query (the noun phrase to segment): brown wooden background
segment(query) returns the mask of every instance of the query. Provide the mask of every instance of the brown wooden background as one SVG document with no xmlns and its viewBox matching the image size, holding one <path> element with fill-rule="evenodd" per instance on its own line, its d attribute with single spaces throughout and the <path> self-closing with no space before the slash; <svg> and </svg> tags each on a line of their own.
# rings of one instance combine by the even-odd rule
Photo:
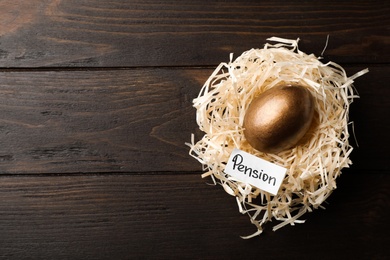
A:
<svg viewBox="0 0 390 260">
<path fill-rule="evenodd" d="M 390 47 L 390 4 L 386 1 L 256 1 L 235 2 L 231 1 L 83 0 L 0 0 L 0 259 L 127 259 L 148 258 L 225 259 L 385 259 L 389 257 L 389 177 Z M 238 236 L 251 234 L 255 229 L 246 216 L 239 213 L 234 198 L 226 194 L 221 187 L 206 185 L 209 180 L 200 178 L 202 172 L 199 163 L 189 156 L 185 142 L 189 142 L 191 133 L 199 134 L 191 102 L 216 65 L 228 59 L 231 52 L 237 56 L 247 49 L 262 47 L 268 37 L 300 38 L 300 49 L 308 53 L 321 54 L 328 34 L 330 41 L 323 57 L 343 65 L 349 75 L 368 67 L 370 72 L 356 81 L 355 86 L 361 97 L 353 103 L 351 113 L 359 146 L 352 154 L 353 166 L 344 171 L 325 210 L 318 210 L 305 216 L 306 224 L 286 227 L 274 233 L 269 225 L 260 237 L 244 241 Z"/>
</svg>

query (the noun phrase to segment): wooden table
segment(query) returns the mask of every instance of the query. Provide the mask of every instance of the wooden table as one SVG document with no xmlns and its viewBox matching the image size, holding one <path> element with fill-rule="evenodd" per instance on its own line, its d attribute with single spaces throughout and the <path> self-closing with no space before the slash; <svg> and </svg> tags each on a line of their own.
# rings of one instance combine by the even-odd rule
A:
<svg viewBox="0 0 390 260">
<path fill-rule="evenodd" d="M 241 2 L 224 1 L 76 0 L 1 0 L 0 8 L 0 259 L 131 259 L 144 258 L 229 259 L 384 259 L 390 256 L 389 243 L 389 171 L 390 54 L 389 42 L 390 7 L 388 1 L 295 1 L 287 4 L 278 0 Z M 286 227 L 273 233 L 270 225 L 260 237 L 244 240 L 239 236 L 253 233 L 255 229 L 247 216 L 239 213 L 235 199 L 224 192 L 220 186 L 207 185 L 211 180 L 201 178 L 202 170 L 200 164 L 188 155 L 188 148 L 185 144 L 197 130 L 192 103 L 204 82 L 219 63 L 228 61 L 230 52 L 236 56 L 251 48 L 262 48 L 267 38 L 274 36 L 293 39 L 300 38 L 300 50 L 320 56 L 329 34 L 329 40 L 323 59 L 340 63 L 350 75 L 367 67 L 371 72 L 356 80 L 355 86 L 361 97 L 352 104 L 350 116 L 359 145 L 352 154 L 353 166 L 344 171 L 338 182 L 338 188 L 327 201 L 326 210 L 319 209 L 304 216 L 307 223 Z"/>
</svg>

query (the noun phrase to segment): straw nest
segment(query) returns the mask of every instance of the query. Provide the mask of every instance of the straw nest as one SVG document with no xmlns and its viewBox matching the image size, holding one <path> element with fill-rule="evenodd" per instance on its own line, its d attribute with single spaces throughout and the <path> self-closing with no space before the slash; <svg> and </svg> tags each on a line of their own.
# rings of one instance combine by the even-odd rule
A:
<svg viewBox="0 0 390 260">
<path fill-rule="evenodd" d="M 245 52 L 234 60 L 231 53 L 229 62 L 220 64 L 205 83 L 198 96 L 193 101 L 196 111 L 196 119 L 200 129 L 205 133 L 201 140 L 195 142 L 193 134 L 190 145 L 190 154 L 202 164 L 205 172 L 202 177 L 210 176 L 214 183 L 222 185 L 225 191 L 236 198 L 240 212 L 249 216 L 251 222 L 257 227 L 257 231 L 243 238 L 248 238 L 261 234 L 263 230 L 263 225 L 275 218 L 279 223 L 273 227 L 274 231 L 286 225 L 305 222 L 300 217 L 304 214 L 320 207 L 336 187 L 336 180 L 343 169 L 351 164 L 349 156 L 353 148 L 349 145 L 348 115 L 350 103 L 358 96 L 353 87 L 354 79 L 368 72 L 367 68 L 348 78 L 342 66 L 333 62 L 323 63 L 313 54 L 309 55 L 299 50 L 298 41 L 272 37 L 267 40 L 275 44 L 266 43 L 262 49 L 252 49 Z M 306 86 L 315 99 L 315 110 L 317 126 L 304 143 L 293 148 L 276 154 L 258 152 L 246 142 L 243 132 L 243 122 L 246 110 L 253 99 L 268 89 L 284 83 Z M 236 180 L 225 173 L 224 169 L 231 153 L 235 147 L 287 169 L 286 175 L 278 192 L 275 196 L 250 185 Z"/>
</svg>

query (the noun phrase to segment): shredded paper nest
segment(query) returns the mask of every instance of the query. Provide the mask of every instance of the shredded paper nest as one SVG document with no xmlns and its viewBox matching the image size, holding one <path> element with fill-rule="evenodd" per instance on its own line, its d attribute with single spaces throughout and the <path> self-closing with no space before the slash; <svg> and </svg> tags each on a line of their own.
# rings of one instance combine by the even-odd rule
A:
<svg viewBox="0 0 390 260">
<path fill-rule="evenodd" d="M 193 102 L 197 110 L 196 119 L 200 129 L 205 133 L 202 139 L 196 142 L 193 134 L 189 153 L 202 164 L 205 172 L 202 177 L 210 176 L 215 184 L 220 184 L 226 192 L 236 198 L 240 212 L 249 216 L 252 223 L 257 227 L 257 232 L 243 238 L 249 238 L 262 233 L 263 225 L 273 219 L 277 219 L 277 225 L 273 226 L 274 231 L 286 225 L 305 222 L 299 219 L 302 215 L 321 206 L 336 187 L 336 179 L 341 173 L 341 169 L 351 164 L 349 157 L 353 147 L 349 144 L 348 117 L 349 107 L 354 98 L 358 97 L 353 88 L 354 79 L 368 72 L 367 68 L 348 78 L 344 69 L 338 64 L 331 62 L 324 64 L 312 54 L 308 55 L 298 49 L 298 41 L 273 37 L 268 39 L 276 44 L 266 43 L 263 49 L 250 49 L 234 60 L 232 54 L 229 62 L 220 64 L 205 83 L 198 96 Z M 268 154 L 257 151 L 248 144 L 243 133 L 243 122 L 246 111 L 252 100 L 263 92 L 282 83 L 303 85 L 308 88 L 315 100 L 317 126 L 307 141 L 303 144 L 277 154 Z M 224 168 L 234 147 L 288 169 L 286 175 L 276 197 L 249 184 L 235 180 L 225 173 Z"/>
</svg>

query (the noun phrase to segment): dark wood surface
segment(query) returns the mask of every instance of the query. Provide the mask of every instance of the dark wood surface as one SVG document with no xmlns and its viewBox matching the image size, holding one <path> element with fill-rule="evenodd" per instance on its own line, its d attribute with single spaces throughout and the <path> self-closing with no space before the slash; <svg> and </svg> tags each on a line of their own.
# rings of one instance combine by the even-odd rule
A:
<svg viewBox="0 0 390 260">
<path fill-rule="evenodd" d="M 2 0 L 0 7 L 0 259 L 169 259 L 173 258 L 202 259 L 259 258 L 264 259 L 385 259 L 390 257 L 389 243 L 389 169 L 390 55 L 390 4 L 385 1 L 259 1 L 236 2 L 226 1 L 150 1 Z M 304 216 L 306 223 L 287 227 L 273 233 L 271 224 L 266 226 L 264 234 L 251 240 L 243 240 L 239 236 L 253 233 L 255 229 L 246 216 L 239 213 L 235 199 L 225 193 L 221 187 L 209 185 L 210 180 L 201 178 L 201 165 L 188 155 L 188 143 L 192 132 L 201 135 L 197 128 L 192 101 L 217 64 L 228 60 L 230 52 L 238 55 L 249 48 L 261 48 L 270 36 L 300 39 L 300 50 L 318 55 L 323 51 L 328 34 L 330 38 L 323 58 L 343 65 L 349 75 L 368 67 L 371 72 L 356 80 L 355 86 L 361 97 L 352 104 L 350 115 L 358 144 L 352 153 L 353 166 L 343 171 L 336 190 L 329 199 L 325 210 L 320 209 Z"/>
</svg>

